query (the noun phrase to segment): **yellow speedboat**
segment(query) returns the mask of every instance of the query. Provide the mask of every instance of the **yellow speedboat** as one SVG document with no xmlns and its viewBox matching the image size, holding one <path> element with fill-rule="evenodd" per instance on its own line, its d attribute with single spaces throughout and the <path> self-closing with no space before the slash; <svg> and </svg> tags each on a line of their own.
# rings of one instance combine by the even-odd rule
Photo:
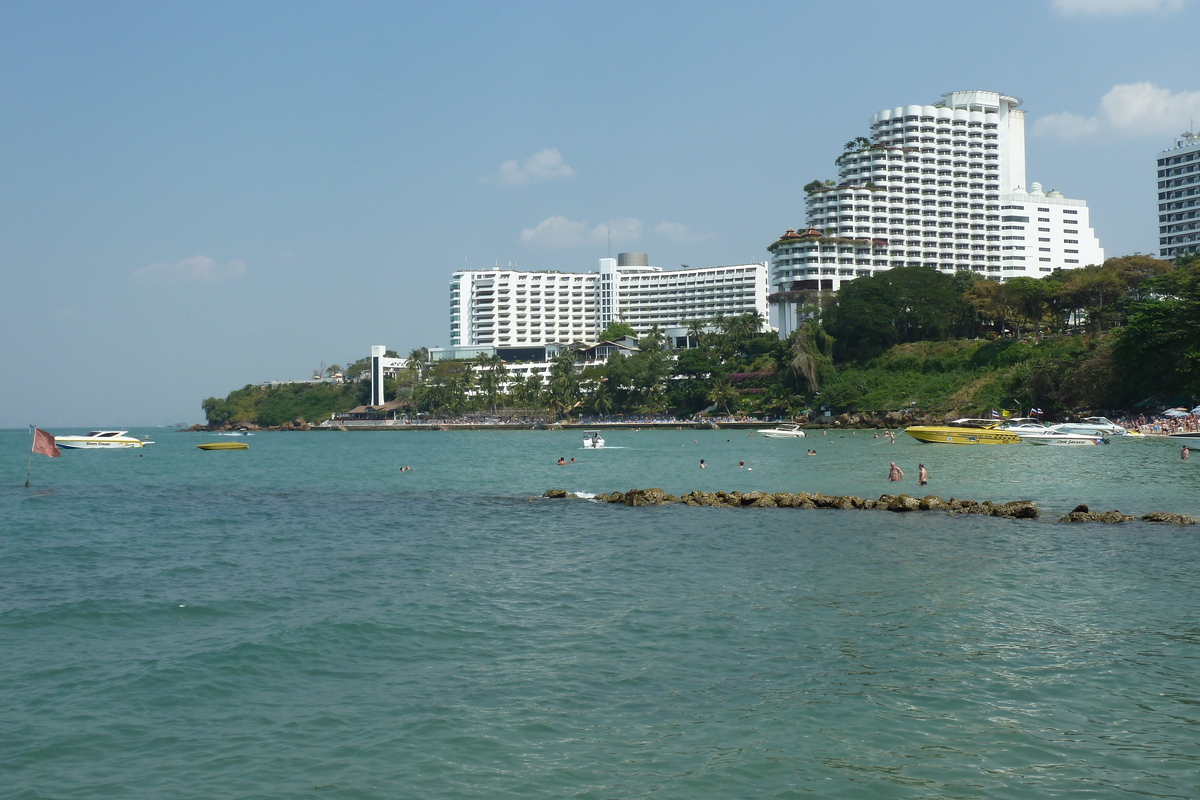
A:
<svg viewBox="0 0 1200 800">
<path fill-rule="evenodd" d="M 943 443 L 967 445 L 976 444 L 1019 444 L 1022 440 L 1016 433 L 998 428 L 1001 420 L 967 419 L 958 419 L 946 425 L 936 426 L 913 426 L 905 429 L 907 433 L 922 443 Z"/>
<path fill-rule="evenodd" d="M 204 450 L 244 450 L 248 449 L 249 445 L 241 442 L 217 442 L 215 443 L 208 443 L 196 445 L 197 448 Z"/>
</svg>

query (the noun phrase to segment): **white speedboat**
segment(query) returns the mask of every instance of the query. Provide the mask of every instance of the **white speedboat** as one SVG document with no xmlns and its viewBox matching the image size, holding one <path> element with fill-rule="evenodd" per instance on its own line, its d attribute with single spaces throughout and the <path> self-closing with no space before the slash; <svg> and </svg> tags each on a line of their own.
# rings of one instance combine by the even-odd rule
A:
<svg viewBox="0 0 1200 800">
<path fill-rule="evenodd" d="M 1185 446 L 1191 449 L 1200 449 L 1200 431 L 1193 431 L 1191 432 L 1180 432 L 1168 434 L 1167 439 L 1173 443 Z"/>
<path fill-rule="evenodd" d="M 1125 435 L 1129 433 L 1125 428 L 1104 417 L 1087 417 L 1076 423 L 1061 423 L 1050 426 L 1050 429 L 1072 434 L 1081 434 L 1094 436 Z"/>
<path fill-rule="evenodd" d="M 1069 433 L 1046 427 L 1040 431 L 1028 430 L 1016 430 L 1022 441 L 1037 445 L 1078 446 L 1086 446 L 1108 444 L 1109 440 L 1104 436 L 1081 433 Z"/>
<path fill-rule="evenodd" d="M 58 447 L 65 449 L 81 449 L 85 450 L 102 449 L 115 449 L 134 448 L 155 443 L 126 435 L 129 431 L 123 430 L 96 430 L 82 436 L 55 436 L 55 442 Z"/>
<path fill-rule="evenodd" d="M 594 449 L 605 447 L 605 442 L 599 431 L 589 431 L 584 433 L 583 442 L 584 449 Z"/>
<path fill-rule="evenodd" d="M 756 432 L 765 438 L 776 438 L 785 439 L 802 438 L 806 436 L 805 432 L 801 429 L 799 424 L 781 424 L 771 429 L 761 429 Z"/>
</svg>

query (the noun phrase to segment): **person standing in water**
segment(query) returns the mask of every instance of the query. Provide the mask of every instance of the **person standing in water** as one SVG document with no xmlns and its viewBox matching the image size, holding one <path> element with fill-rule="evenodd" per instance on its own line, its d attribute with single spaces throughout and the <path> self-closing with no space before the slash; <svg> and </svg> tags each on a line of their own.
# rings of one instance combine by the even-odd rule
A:
<svg viewBox="0 0 1200 800">
<path fill-rule="evenodd" d="M 923 464 L 919 464 L 919 475 L 918 473 L 919 481 L 919 485 L 927 485 L 928 481 L 928 474 L 926 469 Z"/>
<path fill-rule="evenodd" d="M 903 471 L 893 462 L 891 462 L 889 471 L 888 480 L 893 482 L 902 480 L 904 475 Z"/>
</svg>

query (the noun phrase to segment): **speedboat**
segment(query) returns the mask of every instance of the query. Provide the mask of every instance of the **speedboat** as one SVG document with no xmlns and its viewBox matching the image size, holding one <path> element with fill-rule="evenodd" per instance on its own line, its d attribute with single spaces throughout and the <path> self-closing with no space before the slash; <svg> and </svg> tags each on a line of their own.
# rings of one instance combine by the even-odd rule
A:
<svg viewBox="0 0 1200 800">
<path fill-rule="evenodd" d="M 197 448 L 208 451 L 213 450 L 245 450 L 249 448 L 248 443 L 238 442 L 217 442 L 213 443 L 207 443 L 196 445 Z"/>
<path fill-rule="evenodd" d="M 250 431 L 243 429 L 232 431 L 220 432 L 216 435 L 227 436 L 248 436 L 253 435 Z"/>
<path fill-rule="evenodd" d="M 584 433 L 583 442 L 583 448 L 588 449 L 604 448 L 605 442 L 599 431 L 589 431 Z"/>
<path fill-rule="evenodd" d="M 1020 434 L 1023 441 L 1036 445 L 1083 446 L 1108 444 L 1109 440 L 1102 436 L 1096 436 L 1084 434 L 1075 434 L 1047 429 L 1043 432 Z"/>
<path fill-rule="evenodd" d="M 770 429 L 761 429 L 756 432 L 763 437 L 770 438 L 790 439 L 806 437 L 805 433 L 798 424 L 787 423 L 778 425 L 774 428 Z"/>
<path fill-rule="evenodd" d="M 1168 434 L 1167 439 L 1177 444 L 1185 446 L 1189 448 L 1200 449 L 1200 431 L 1193 431 L 1191 432 L 1180 432 Z"/>
<path fill-rule="evenodd" d="M 55 437 L 55 442 L 60 448 L 89 450 L 98 449 L 115 449 L 134 448 L 155 443 L 125 435 L 129 432 L 125 430 L 96 430 L 82 436 L 63 436 Z"/>
<path fill-rule="evenodd" d="M 1060 423 L 1048 427 L 1066 433 L 1098 436 L 1121 435 L 1127 435 L 1129 431 L 1105 417 L 1086 417 L 1075 423 Z"/>
<path fill-rule="evenodd" d="M 965 445 L 982 444 L 1019 444 L 1023 439 L 1016 433 L 1000 428 L 1000 420 L 976 419 L 964 418 L 939 426 L 912 426 L 905 429 L 908 434 L 922 443 L 944 443 Z"/>
</svg>

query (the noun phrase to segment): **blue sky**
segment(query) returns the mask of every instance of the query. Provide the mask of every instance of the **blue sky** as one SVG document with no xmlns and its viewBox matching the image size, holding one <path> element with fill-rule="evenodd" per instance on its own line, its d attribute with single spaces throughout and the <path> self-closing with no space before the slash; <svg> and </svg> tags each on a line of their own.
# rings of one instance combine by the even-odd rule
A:
<svg viewBox="0 0 1200 800">
<path fill-rule="evenodd" d="M 1156 251 L 1154 156 L 1200 116 L 1200 65 L 1195 58 L 1200 6 L 1195 0 L 1043 0 L 1023 2 L 697 3 L 75 3 L 2 1 L 0 17 L 0 427 L 149 425 L 202 421 L 201 401 L 253 382 L 307 378 L 316 367 L 363 358 L 376 343 L 401 351 L 448 343 L 448 280 L 454 269 L 512 264 L 520 269 L 590 270 L 611 251 L 645 250 L 658 267 L 703 266 L 767 260 L 766 245 L 804 220 L 803 184 L 835 176 L 833 159 L 880 108 L 936 102 L 947 90 L 986 89 L 1019 96 L 1027 113 L 1027 178 L 1086 202 L 1107 255 Z"/>
</svg>

